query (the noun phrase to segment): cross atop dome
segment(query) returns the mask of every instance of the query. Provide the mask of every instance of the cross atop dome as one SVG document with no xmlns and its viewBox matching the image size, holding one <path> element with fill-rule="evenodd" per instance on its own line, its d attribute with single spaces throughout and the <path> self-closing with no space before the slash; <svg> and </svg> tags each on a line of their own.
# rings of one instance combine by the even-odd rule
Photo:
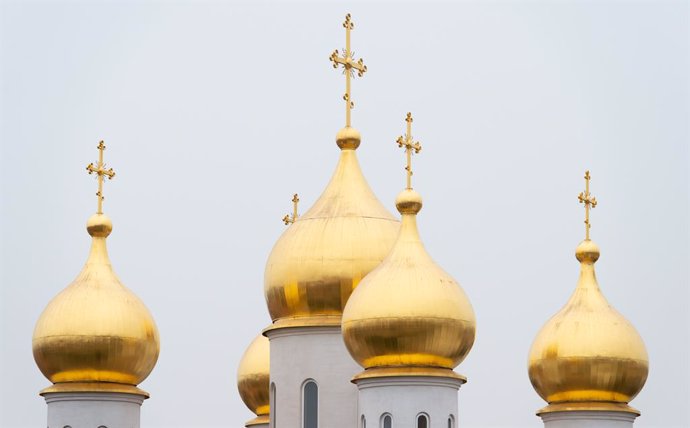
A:
<svg viewBox="0 0 690 428">
<path fill-rule="evenodd" d="M 595 208 L 597 205 L 597 201 L 595 197 L 590 194 L 589 189 L 590 180 L 591 178 L 589 170 L 587 170 L 584 177 L 586 183 L 586 187 L 585 191 L 580 193 L 578 197 L 579 202 L 584 204 L 585 208 L 585 220 L 584 222 L 586 226 L 586 240 L 590 240 L 590 230 L 591 226 L 589 216 L 590 208 Z"/>
<path fill-rule="evenodd" d="M 411 184 L 411 177 L 413 174 L 411 164 L 411 156 L 413 151 L 418 154 L 422 148 L 421 143 L 413 141 L 411 130 L 411 127 L 413 120 L 411 112 L 408 112 L 405 120 L 407 123 L 407 132 L 404 138 L 401 135 L 396 141 L 399 147 L 404 147 L 406 155 L 407 163 L 405 168 L 407 172 L 407 189 L 412 189 Z"/>
<path fill-rule="evenodd" d="M 293 204 L 293 211 L 292 215 L 286 214 L 282 219 L 286 226 L 295 222 L 298 217 L 298 211 L 297 213 L 298 208 L 299 198 L 297 193 L 296 192 L 293 196 L 292 200 Z"/>
<path fill-rule="evenodd" d="M 86 169 L 90 175 L 95 173 L 97 175 L 98 185 L 98 190 L 96 194 L 98 198 L 98 204 L 97 213 L 102 215 L 102 201 L 104 200 L 103 191 L 103 177 L 107 176 L 110 181 L 116 174 L 112 168 L 106 169 L 106 165 L 103 160 L 103 153 L 106 147 L 103 141 L 100 141 L 97 147 L 99 151 L 99 159 L 95 167 L 93 163 L 90 163 L 86 168 Z"/>
<path fill-rule="evenodd" d="M 354 24 L 351 20 L 351 15 L 348 13 L 342 26 L 346 29 L 346 46 L 341 57 L 337 49 L 330 55 L 329 59 L 333 64 L 333 68 L 337 69 L 339 65 L 343 66 L 346 79 L 346 91 L 343 98 L 346 104 L 346 127 L 351 127 L 351 109 L 354 108 L 354 103 L 351 98 L 351 78 L 354 78 L 354 69 L 361 78 L 367 70 L 362 58 L 356 61 L 353 58 L 354 52 L 351 51 L 350 36 L 350 31 L 354 28 Z"/>
</svg>

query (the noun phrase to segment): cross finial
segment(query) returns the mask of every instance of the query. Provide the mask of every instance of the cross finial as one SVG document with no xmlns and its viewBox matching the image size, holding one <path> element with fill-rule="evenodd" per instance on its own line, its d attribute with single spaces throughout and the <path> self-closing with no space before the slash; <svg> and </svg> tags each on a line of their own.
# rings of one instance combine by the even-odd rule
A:
<svg viewBox="0 0 690 428">
<path fill-rule="evenodd" d="M 354 28 L 354 24 L 351 20 L 351 15 L 348 13 L 343 24 L 346 31 L 346 46 L 341 57 L 337 49 L 330 55 L 329 59 L 332 63 L 333 67 L 337 69 L 339 65 L 343 66 L 346 79 L 346 91 L 343 97 L 346 104 L 346 126 L 350 128 L 351 122 L 351 109 L 354 108 L 354 103 L 351 98 L 351 78 L 354 78 L 354 69 L 361 78 L 367 70 L 362 58 L 356 61 L 353 58 L 354 52 L 351 51 L 350 42 L 350 31 Z"/>
<path fill-rule="evenodd" d="M 99 151 L 99 159 L 96 165 L 90 163 L 86 168 L 89 174 L 95 173 L 97 175 L 98 185 L 98 190 L 96 194 L 98 199 L 98 204 L 97 213 L 102 215 L 102 203 L 104 199 L 103 192 L 103 179 L 105 175 L 109 180 L 115 177 L 115 173 L 112 168 L 106 169 L 106 165 L 103 161 L 103 153 L 106 147 L 103 141 L 100 141 L 97 147 Z"/>
<path fill-rule="evenodd" d="M 579 202 L 584 204 L 585 208 L 585 221 L 584 221 L 586 228 L 586 240 L 590 240 L 590 228 L 591 226 L 589 216 L 590 208 L 595 208 L 597 205 L 597 201 L 595 197 L 591 195 L 589 191 L 590 179 L 590 172 L 587 170 L 584 177 L 585 178 L 586 186 L 585 191 L 580 193 L 578 197 Z"/>
<path fill-rule="evenodd" d="M 293 212 L 291 217 L 289 214 L 284 216 L 282 220 L 285 224 L 286 225 L 290 224 L 295 222 L 298 217 L 299 216 L 297 211 L 298 207 L 299 200 L 298 193 L 294 194 L 292 199 L 293 205 Z"/>
<path fill-rule="evenodd" d="M 413 174 L 411 164 L 411 158 L 412 152 L 417 153 L 421 151 L 422 147 L 419 142 L 414 142 L 412 137 L 411 128 L 413 120 L 411 112 L 408 112 L 405 120 L 407 123 L 407 132 L 404 138 L 401 135 L 396 141 L 399 147 L 405 147 L 406 156 L 407 164 L 405 168 L 407 172 L 407 189 L 412 189 L 411 184 L 411 177 Z"/>
</svg>

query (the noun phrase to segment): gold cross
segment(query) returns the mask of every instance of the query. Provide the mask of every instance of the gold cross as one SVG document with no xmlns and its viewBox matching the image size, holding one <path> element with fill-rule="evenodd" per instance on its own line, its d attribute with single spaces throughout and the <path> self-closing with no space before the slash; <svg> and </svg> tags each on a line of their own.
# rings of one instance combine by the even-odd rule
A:
<svg viewBox="0 0 690 428">
<path fill-rule="evenodd" d="M 590 178 L 590 172 L 587 170 L 584 177 L 586 182 L 586 187 L 585 191 L 580 193 L 578 197 L 579 202 L 585 204 L 585 220 L 584 222 L 586 226 L 586 240 L 590 240 L 590 228 L 591 226 L 589 218 L 590 208 L 594 208 L 597 206 L 597 202 L 596 198 L 591 195 L 589 191 Z"/>
<path fill-rule="evenodd" d="M 411 127 L 413 120 L 412 116 L 410 112 L 408 112 L 405 120 L 407 123 L 407 132 L 404 139 L 401 135 L 396 141 L 399 147 L 405 147 L 406 156 L 407 160 L 407 164 L 405 168 L 407 172 L 407 189 L 412 189 L 411 184 L 411 177 L 413 174 L 411 166 L 411 158 L 412 152 L 417 153 L 421 151 L 422 147 L 419 142 L 413 142 L 411 131 Z"/>
<path fill-rule="evenodd" d="M 286 225 L 290 224 L 295 222 L 298 217 L 298 213 L 297 212 L 299 200 L 298 194 L 294 194 L 292 199 L 293 205 L 293 212 L 291 217 L 289 214 L 284 216 L 282 220 L 285 224 Z"/>
<path fill-rule="evenodd" d="M 98 198 L 98 208 L 97 213 L 102 214 L 103 188 L 103 177 L 107 176 L 109 180 L 115 177 L 115 173 L 112 168 L 106 169 L 106 165 L 103 161 L 103 153 L 106 147 L 103 141 L 100 141 L 97 147 L 99 151 L 99 159 L 95 167 L 93 163 L 89 164 L 86 168 L 89 174 L 97 173 L 98 183 L 98 191 L 96 194 Z"/>
<path fill-rule="evenodd" d="M 354 53 L 350 47 L 350 32 L 354 27 L 350 14 L 347 14 L 343 26 L 346 30 L 346 46 L 343 53 L 343 57 L 339 56 L 339 52 L 336 48 L 329 58 L 332 63 L 333 67 L 337 69 L 339 65 L 343 65 L 346 78 L 346 91 L 343 97 L 346 103 L 346 126 L 350 128 L 351 122 L 351 109 L 354 108 L 354 103 L 351 99 L 351 80 L 354 76 L 354 70 L 357 70 L 357 75 L 362 78 L 367 69 L 362 58 L 356 61 L 352 57 Z"/>
</svg>

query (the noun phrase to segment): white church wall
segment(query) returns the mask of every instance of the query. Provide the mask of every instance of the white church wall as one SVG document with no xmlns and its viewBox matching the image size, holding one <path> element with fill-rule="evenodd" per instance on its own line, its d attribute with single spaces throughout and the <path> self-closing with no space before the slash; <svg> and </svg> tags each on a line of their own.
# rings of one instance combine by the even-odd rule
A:
<svg viewBox="0 0 690 428">
<path fill-rule="evenodd" d="M 62 392 L 58 393 L 45 393 L 44 397 L 47 404 L 47 428 L 140 428 L 140 408 L 145 396 L 135 394 L 95 392 L 89 393 Z"/>
<path fill-rule="evenodd" d="M 450 378 L 419 376 L 408 376 L 406 377 L 396 377 L 361 379 L 357 381 L 359 392 L 358 404 L 359 408 L 359 428 L 384 428 L 383 419 L 384 414 L 390 414 L 392 418 L 392 428 L 417 428 L 417 416 L 423 413 L 429 416 L 429 423 L 428 428 L 448 428 L 448 419 L 452 418 L 452 428 L 457 428 L 457 421 L 462 418 L 458 416 L 458 390 L 461 384 L 459 380 Z M 362 427 L 362 415 L 366 421 L 366 427 Z"/>
<path fill-rule="evenodd" d="M 272 402 L 271 419 L 276 419 L 273 428 L 302 428 L 302 387 L 307 380 L 314 380 L 318 386 L 318 426 L 325 428 L 353 428 L 357 422 L 357 388 L 349 381 L 361 369 L 350 356 L 343 343 L 340 326 L 333 327 L 305 327 L 270 330 L 266 333 L 270 341 L 270 383 L 275 385 L 275 398 Z"/>
<path fill-rule="evenodd" d="M 557 412 L 542 414 L 541 417 L 544 422 L 544 428 L 632 428 L 636 415 L 632 413 L 622 412 L 600 411 L 569 411 L 567 412 Z"/>
</svg>

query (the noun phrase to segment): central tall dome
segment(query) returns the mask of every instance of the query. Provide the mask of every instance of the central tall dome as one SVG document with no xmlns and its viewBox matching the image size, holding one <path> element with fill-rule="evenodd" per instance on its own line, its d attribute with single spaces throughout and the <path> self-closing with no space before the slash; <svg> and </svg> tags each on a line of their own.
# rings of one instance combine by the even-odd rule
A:
<svg viewBox="0 0 690 428">
<path fill-rule="evenodd" d="M 319 198 L 304 215 L 298 216 L 297 209 L 283 219 L 288 227 L 275 244 L 266 264 L 264 290 L 272 324 L 262 333 L 269 338 L 270 354 L 270 426 L 285 428 L 350 428 L 357 413 L 357 388 L 349 381 L 360 369 L 349 356 L 342 339 L 341 330 L 342 313 L 350 296 L 362 279 L 382 262 L 392 247 L 399 228 L 399 221 L 383 207 L 364 178 L 357 159 L 357 150 L 361 142 L 360 133 L 351 126 L 351 80 L 356 74 L 361 77 L 367 70 L 362 59 L 353 60 L 350 45 L 350 33 L 354 26 L 349 15 L 345 18 L 346 47 L 343 53 L 335 51 L 329 56 L 334 68 L 343 67 L 346 84 L 345 99 L 346 125 L 335 135 L 340 154 L 333 176 Z M 292 202 L 297 203 L 299 199 L 296 194 Z"/>
<path fill-rule="evenodd" d="M 351 127 L 351 110 L 354 105 L 351 99 L 350 82 L 355 72 L 361 77 L 367 70 L 361 58 L 357 62 L 352 58 L 350 48 L 350 32 L 354 26 L 348 14 L 343 25 L 346 30 L 346 48 L 342 57 L 336 49 L 330 57 L 334 67 L 343 66 L 345 70 L 346 90 L 344 97 L 346 108 L 346 126 L 337 133 L 336 142 L 340 150 L 340 157 L 332 178 L 315 204 L 302 216 L 296 219 L 277 241 L 266 263 L 264 289 L 269 311 L 275 326 L 339 325 L 342 312 L 349 297 L 362 278 L 379 264 L 389 252 L 397 235 L 400 223 L 377 199 L 363 176 L 355 153 L 362 140 L 359 131 Z"/>
</svg>

